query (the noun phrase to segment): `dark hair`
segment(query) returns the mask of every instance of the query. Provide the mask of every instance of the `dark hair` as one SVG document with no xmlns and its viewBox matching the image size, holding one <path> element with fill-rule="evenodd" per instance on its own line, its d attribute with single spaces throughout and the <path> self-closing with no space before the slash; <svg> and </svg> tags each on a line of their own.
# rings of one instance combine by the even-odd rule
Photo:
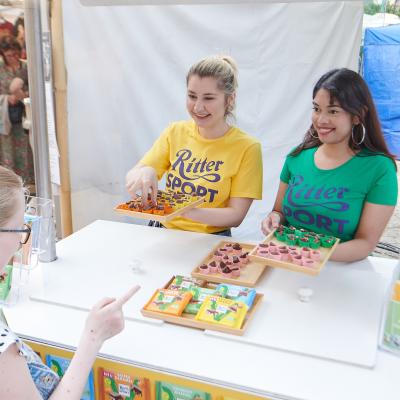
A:
<svg viewBox="0 0 400 400">
<path fill-rule="evenodd" d="M 0 42 L 0 54 L 3 58 L 5 63 L 7 64 L 7 61 L 5 56 L 4 55 L 5 52 L 11 50 L 16 50 L 21 52 L 22 48 L 18 42 L 15 38 L 11 36 L 6 36 L 8 37 L 3 37 Z"/>
<path fill-rule="evenodd" d="M 13 36 L 16 37 L 18 36 L 18 28 L 21 24 L 24 28 L 24 19 L 21 15 L 20 17 L 18 17 L 14 24 L 13 29 Z"/>
<path fill-rule="evenodd" d="M 367 150 L 366 155 L 382 154 L 392 159 L 395 164 L 395 158 L 389 151 L 383 136 L 377 113 L 371 94 L 367 85 L 363 78 L 357 73 L 346 68 L 340 69 L 334 69 L 324 74 L 318 81 L 314 87 L 313 92 L 313 100 L 319 90 L 324 89 L 329 92 L 331 103 L 336 100 L 344 110 L 359 118 L 360 124 L 354 126 L 354 136 L 358 142 L 356 143 L 351 136 L 348 143 L 351 150 L 358 151 L 362 149 Z M 319 146 L 323 143 L 318 138 L 313 136 L 314 129 L 312 125 L 305 135 L 302 143 L 289 154 L 293 156 L 298 154 L 303 150 Z M 357 144 L 363 137 L 363 125 L 365 129 L 365 137 L 361 144 Z"/>
</svg>

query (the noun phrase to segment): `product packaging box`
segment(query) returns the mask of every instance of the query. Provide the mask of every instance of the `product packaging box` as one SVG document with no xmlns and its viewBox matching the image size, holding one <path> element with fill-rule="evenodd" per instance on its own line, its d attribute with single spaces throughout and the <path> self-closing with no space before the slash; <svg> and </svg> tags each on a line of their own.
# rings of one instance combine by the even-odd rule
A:
<svg viewBox="0 0 400 400">
<path fill-rule="evenodd" d="M 46 364 L 62 378 L 69 365 L 71 361 L 70 359 L 48 354 L 46 357 Z M 93 371 L 91 371 L 87 382 L 85 386 L 84 391 L 81 397 L 81 400 L 95 400 L 94 381 L 93 375 Z"/>
<path fill-rule="evenodd" d="M 148 378 L 136 377 L 129 374 L 102 368 L 99 368 L 98 373 L 98 380 L 100 391 L 100 396 L 99 400 L 109 400 L 113 399 L 124 400 L 150 400 L 150 384 Z"/>
<path fill-rule="evenodd" d="M 156 382 L 156 400 L 211 400 L 211 394 L 198 390 L 180 386 L 160 381 Z"/>
</svg>

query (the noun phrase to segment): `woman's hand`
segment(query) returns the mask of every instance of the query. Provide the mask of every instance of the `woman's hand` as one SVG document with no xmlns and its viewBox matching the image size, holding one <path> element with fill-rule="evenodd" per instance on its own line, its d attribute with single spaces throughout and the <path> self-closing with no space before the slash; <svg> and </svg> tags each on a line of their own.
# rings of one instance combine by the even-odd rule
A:
<svg viewBox="0 0 400 400">
<path fill-rule="evenodd" d="M 7 95 L 7 100 L 9 105 L 13 106 L 17 104 L 19 100 L 17 96 L 13 95 Z"/>
<path fill-rule="evenodd" d="M 155 169 L 151 167 L 138 164 L 127 173 L 126 178 L 126 187 L 132 198 L 136 197 L 138 192 L 141 194 L 143 203 L 147 203 L 147 196 L 150 192 L 151 199 L 153 203 L 156 203 L 158 184 L 157 175 Z"/>
<path fill-rule="evenodd" d="M 124 327 L 124 318 L 122 310 L 122 306 L 140 289 L 140 285 L 134 285 L 128 292 L 118 299 L 112 298 L 104 298 L 94 305 L 87 318 L 83 335 L 87 335 L 87 338 L 96 345 L 101 346 L 104 341 L 116 335 L 122 331 Z"/>
<path fill-rule="evenodd" d="M 17 77 L 16 77 L 14 78 L 13 78 L 10 84 L 9 89 L 10 94 L 23 93 L 24 82 L 21 78 Z"/>
<path fill-rule="evenodd" d="M 276 211 L 271 211 L 267 216 L 262 222 L 261 225 L 261 229 L 264 235 L 268 235 L 271 231 L 277 228 L 278 228 L 281 223 L 283 218 L 281 213 Z"/>
</svg>

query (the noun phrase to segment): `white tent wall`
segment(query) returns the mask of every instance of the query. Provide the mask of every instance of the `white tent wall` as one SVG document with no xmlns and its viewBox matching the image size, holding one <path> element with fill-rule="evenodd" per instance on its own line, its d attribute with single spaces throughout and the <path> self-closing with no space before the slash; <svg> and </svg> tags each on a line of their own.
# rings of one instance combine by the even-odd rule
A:
<svg viewBox="0 0 400 400">
<path fill-rule="evenodd" d="M 68 111 L 69 143 L 74 231 L 97 219 L 133 221 L 122 217 L 112 212 L 113 206 L 129 198 L 124 186 L 125 172 L 136 163 L 170 122 L 188 118 L 185 107 L 185 75 L 190 66 L 204 56 L 223 53 L 231 55 L 237 62 L 239 70 L 239 89 L 237 99 L 236 125 L 261 141 L 263 150 L 264 170 L 264 200 L 255 202 L 241 226 L 234 230 L 234 237 L 260 239 L 259 225 L 262 217 L 271 209 L 278 185 L 280 172 L 286 153 L 301 140 L 310 123 L 312 87 L 320 76 L 331 68 L 344 66 L 357 70 L 363 11 L 362 1 L 350 1 L 228 4 L 206 5 L 84 7 L 78 0 L 63 1 L 65 53 L 68 76 Z"/>
</svg>

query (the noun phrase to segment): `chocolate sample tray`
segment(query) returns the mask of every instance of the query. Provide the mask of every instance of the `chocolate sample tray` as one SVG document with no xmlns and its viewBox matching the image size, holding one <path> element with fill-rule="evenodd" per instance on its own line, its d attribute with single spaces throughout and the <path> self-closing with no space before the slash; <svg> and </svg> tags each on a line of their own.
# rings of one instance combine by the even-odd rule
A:
<svg viewBox="0 0 400 400">
<path fill-rule="evenodd" d="M 242 336 L 247 328 L 249 323 L 253 317 L 256 310 L 259 306 L 263 298 L 263 294 L 257 292 L 252 305 L 248 311 L 240 328 L 234 328 L 227 326 L 219 325 L 207 322 L 201 321 L 195 319 L 195 314 L 184 313 L 179 316 L 171 315 L 160 312 L 146 310 L 146 308 L 151 302 L 158 291 L 155 291 L 151 298 L 141 310 L 142 315 L 148 317 L 163 320 L 166 322 L 184 326 L 198 329 L 218 331 L 238 336 Z M 203 287 L 213 289 L 215 289 L 217 285 L 211 282 L 205 282 Z M 173 281 L 175 277 L 172 277 L 164 287 L 164 289 L 167 289 Z"/>
<path fill-rule="evenodd" d="M 113 209 L 117 212 L 136 218 L 161 222 L 161 223 L 169 221 L 189 210 L 196 207 L 204 202 L 204 197 L 195 196 L 179 193 L 158 190 L 157 197 L 157 204 L 149 204 L 147 207 L 142 205 L 141 195 L 128 202 L 120 204 Z"/>
<path fill-rule="evenodd" d="M 272 267 L 282 268 L 311 275 L 318 275 L 332 254 L 341 239 L 329 237 L 330 242 L 330 247 L 319 246 L 318 248 L 307 247 L 307 244 L 302 242 L 294 244 L 287 241 L 286 239 L 282 240 L 275 236 L 275 229 L 266 237 L 264 241 L 257 246 L 249 253 L 249 257 L 252 262 L 265 264 Z"/>
<path fill-rule="evenodd" d="M 261 277 L 268 263 L 266 259 L 264 263 L 254 262 L 248 257 L 244 265 L 241 261 L 237 267 L 233 262 L 233 258 L 236 257 L 240 260 L 239 250 L 235 252 L 233 248 L 225 252 L 228 259 L 228 263 L 224 262 L 224 258 L 214 255 L 217 253 L 221 253 L 222 248 L 232 247 L 238 244 L 242 249 L 241 254 L 249 253 L 254 249 L 255 245 L 250 244 L 226 241 L 221 241 L 216 245 L 195 269 L 191 272 L 191 276 L 197 278 L 220 283 L 226 283 L 250 287 L 254 287 Z M 220 264 L 221 260 L 226 266 L 220 269 Z M 214 261 L 215 263 L 215 267 L 210 267 L 210 264 Z M 227 273 L 224 272 L 224 268 L 228 267 Z M 239 276 L 237 273 L 236 268 L 239 268 Z M 206 266 L 209 268 L 204 268 Z"/>
</svg>

